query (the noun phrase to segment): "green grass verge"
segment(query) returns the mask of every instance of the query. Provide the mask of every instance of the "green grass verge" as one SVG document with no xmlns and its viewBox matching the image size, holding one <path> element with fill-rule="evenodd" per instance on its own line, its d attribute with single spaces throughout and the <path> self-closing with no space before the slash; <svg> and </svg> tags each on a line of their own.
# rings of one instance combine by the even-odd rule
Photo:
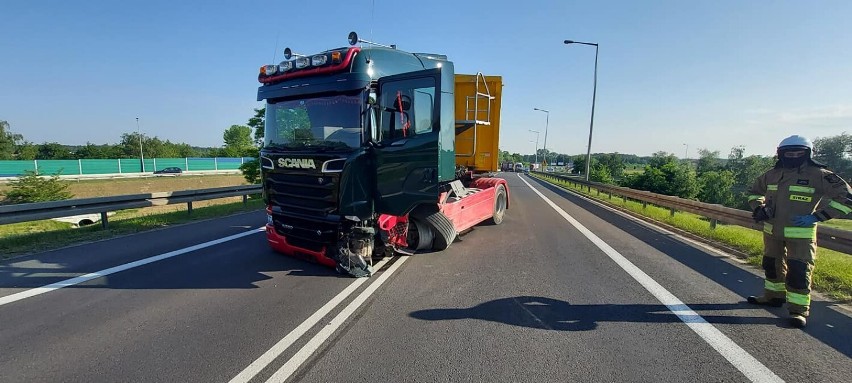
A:
<svg viewBox="0 0 852 383">
<path fill-rule="evenodd" d="M 224 216 L 237 213 L 261 209 L 264 205 L 262 199 L 249 199 L 245 206 L 240 202 L 193 208 L 191 216 L 185 210 L 162 213 L 148 214 L 141 210 L 123 210 L 109 217 L 108 229 L 103 229 L 100 223 L 79 228 L 73 228 L 70 224 L 48 220 L 4 225 L 0 225 L 0 259 L 5 259 L 20 255 L 58 248 L 78 243 L 105 239 L 120 235 L 125 235 L 188 222 Z"/>
<path fill-rule="evenodd" d="M 606 193 L 599 193 L 597 189 L 593 188 L 589 192 L 585 187 L 581 188 L 564 181 L 547 179 L 537 174 L 530 174 L 531 176 L 611 205 L 620 207 L 638 214 L 664 223 L 699 236 L 713 240 L 738 250 L 747 255 L 747 262 L 759 267 L 763 249 L 763 241 L 761 232 L 740 226 L 719 224 L 715 229 L 710 228 L 708 219 L 694 214 L 683 212 L 677 212 L 672 216 L 669 209 L 650 205 L 643 207 L 642 203 L 630 200 L 625 201 L 621 198 L 615 196 L 610 199 Z M 813 277 L 814 289 L 835 299 L 842 302 L 852 302 L 852 256 L 824 248 L 818 248 L 817 253 L 816 265 Z"/>
</svg>

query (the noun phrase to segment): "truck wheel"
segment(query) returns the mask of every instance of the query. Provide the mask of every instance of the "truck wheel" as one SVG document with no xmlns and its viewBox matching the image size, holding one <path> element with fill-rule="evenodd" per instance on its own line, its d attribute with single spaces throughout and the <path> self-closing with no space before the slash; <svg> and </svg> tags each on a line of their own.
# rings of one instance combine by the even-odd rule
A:
<svg viewBox="0 0 852 383">
<path fill-rule="evenodd" d="M 491 219 L 491 223 L 495 225 L 500 225 L 503 221 L 505 212 L 507 205 L 507 196 L 505 186 L 501 184 L 497 186 L 497 189 L 495 193 L 495 198 L 492 218 Z"/>
<path fill-rule="evenodd" d="M 428 250 L 432 248 L 434 240 L 434 232 L 429 225 L 417 218 L 411 217 L 408 232 L 408 239 L 409 247 L 414 250 Z"/>
<path fill-rule="evenodd" d="M 434 229 L 434 237 L 432 249 L 437 251 L 441 251 L 447 249 L 457 236 L 457 233 L 452 222 L 441 212 L 438 211 L 429 214 L 424 217 L 425 221 Z"/>
</svg>

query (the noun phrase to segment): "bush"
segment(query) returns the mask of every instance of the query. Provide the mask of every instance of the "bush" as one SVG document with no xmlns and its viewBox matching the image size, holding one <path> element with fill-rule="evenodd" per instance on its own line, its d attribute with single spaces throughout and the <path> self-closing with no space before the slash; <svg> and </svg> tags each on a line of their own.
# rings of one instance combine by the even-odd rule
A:
<svg viewBox="0 0 852 383">
<path fill-rule="evenodd" d="M 69 184 L 60 180 L 58 175 L 54 175 L 47 178 L 40 177 L 34 171 L 26 171 L 24 175 L 10 183 L 12 189 L 5 194 L 4 204 L 16 204 L 42 202 L 61 200 L 73 198 L 73 194 L 67 191 Z"/>
<path fill-rule="evenodd" d="M 247 182 L 254 184 L 259 183 L 260 177 L 260 171 L 259 162 L 257 159 L 253 159 L 253 160 L 245 162 L 239 168 Z"/>
<path fill-rule="evenodd" d="M 609 168 L 603 164 L 597 162 L 590 171 L 589 177 L 591 181 L 609 184 L 615 184 L 615 180 L 613 177 Z"/>
<path fill-rule="evenodd" d="M 735 181 L 733 175 L 730 171 L 725 170 L 721 171 L 707 171 L 698 178 L 699 187 L 698 197 L 700 201 L 715 204 L 720 204 L 726 206 L 732 206 L 734 199 L 734 195 L 732 189 Z"/>
<path fill-rule="evenodd" d="M 699 186 L 696 177 L 695 171 L 687 164 L 679 161 L 672 155 L 662 152 L 654 153 L 654 157 L 650 160 L 643 173 L 626 177 L 621 183 L 625 186 L 630 188 L 689 199 L 695 198 L 699 190 Z"/>
</svg>

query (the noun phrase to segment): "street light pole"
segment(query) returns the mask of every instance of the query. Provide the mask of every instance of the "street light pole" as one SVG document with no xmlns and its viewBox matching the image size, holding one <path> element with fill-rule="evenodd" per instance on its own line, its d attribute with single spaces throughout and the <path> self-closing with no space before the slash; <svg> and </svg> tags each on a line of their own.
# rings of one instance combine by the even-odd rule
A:
<svg viewBox="0 0 852 383">
<path fill-rule="evenodd" d="M 585 178 L 587 182 L 589 179 L 589 174 L 591 158 L 590 154 L 591 150 L 594 116 L 596 96 L 597 69 L 598 65 L 598 51 L 599 47 L 597 43 L 591 43 L 581 42 L 569 40 L 564 40 L 564 44 L 579 44 L 593 46 L 596 48 L 595 55 L 594 77 L 593 94 L 593 98 L 591 111 L 590 126 L 588 145 L 587 150 L 586 171 Z"/>
<path fill-rule="evenodd" d="M 689 148 L 688 144 L 684 143 L 683 144 L 685 147 L 685 160 L 689 161 L 688 152 L 688 148 Z"/>
<path fill-rule="evenodd" d="M 141 170 L 144 174 L 145 171 L 144 158 L 144 156 L 142 148 L 142 138 L 139 126 L 139 119 L 140 118 L 136 117 L 137 130 L 137 134 L 139 138 L 140 154 Z"/>
<path fill-rule="evenodd" d="M 537 155 L 539 135 L 541 133 L 538 131 L 532 130 L 528 130 L 531 131 L 529 132 L 536 133 L 536 139 L 535 144 L 536 142 L 535 151 L 535 163 L 538 164 L 538 159 Z"/>
<path fill-rule="evenodd" d="M 549 123 L 549 111 L 544 109 L 534 108 L 534 110 L 539 111 L 545 112 L 546 114 L 546 125 L 544 143 L 543 149 L 544 149 L 545 156 L 544 160 L 546 164 L 547 162 L 547 154 L 548 154 L 546 146 L 547 140 L 547 135 Z"/>
</svg>

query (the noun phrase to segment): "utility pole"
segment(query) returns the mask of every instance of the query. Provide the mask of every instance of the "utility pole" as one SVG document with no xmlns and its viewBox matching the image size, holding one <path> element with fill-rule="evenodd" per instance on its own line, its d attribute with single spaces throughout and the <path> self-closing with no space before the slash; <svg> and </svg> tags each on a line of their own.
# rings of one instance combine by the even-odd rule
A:
<svg viewBox="0 0 852 383">
<path fill-rule="evenodd" d="M 539 136 L 540 132 L 538 131 L 533 130 L 529 130 L 529 132 L 534 133 L 536 133 L 536 138 L 535 142 L 536 146 L 535 147 L 535 163 L 538 164 L 538 156 L 537 152 L 538 148 L 538 144 Z"/>
</svg>

